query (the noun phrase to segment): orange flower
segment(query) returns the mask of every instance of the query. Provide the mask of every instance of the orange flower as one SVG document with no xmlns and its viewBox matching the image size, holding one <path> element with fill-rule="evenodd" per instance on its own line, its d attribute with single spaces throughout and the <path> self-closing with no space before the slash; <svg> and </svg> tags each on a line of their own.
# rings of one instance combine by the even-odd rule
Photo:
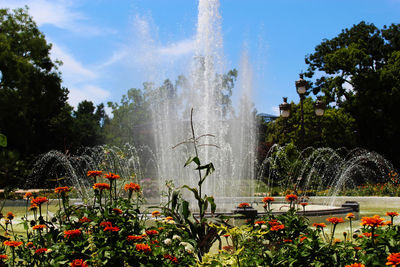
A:
<svg viewBox="0 0 400 267">
<path fill-rule="evenodd" d="M 350 220 L 355 218 L 355 215 L 353 213 L 349 213 L 346 215 L 346 219 Z"/>
<path fill-rule="evenodd" d="M 71 239 L 81 236 L 81 234 L 82 234 L 80 229 L 74 229 L 72 230 L 68 230 L 64 231 L 64 238 Z"/>
<path fill-rule="evenodd" d="M 115 180 L 120 178 L 120 176 L 116 174 L 109 172 L 109 173 L 105 175 L 105 178 L 109 180 Z"/>
<path fill-rule="evenodd" d="M 365 267 L 365 265 L 361 263 L 354 263 L 350 265 L 346 265 L 345 267 Z"/>
<path fill-rule="evenodd" d="M 122 210 L 117 208 L 113 208 L 112 211 L 117 214 L 121 214 L 124 212 Z"/>
<path fill-rule="evenodd" d="M 140 190 L 140 185 L 135 183 L 128 183 L 130 184 L 125 184 L 124 188 L 126 192 L 127 191 L 132 191 L 139 192 Z"/>
<path fill-rule="evenodd" d="M 262 201 L 264 203 L 269 203 L 274 201 L 275 200 L 274 197 L 264 197 Z"/>
<path fill-rule="evenodd" d="M 168 221 L 170 220 L 173 220 L 173 217 L 169 216 L 164 219 Z"/>
<path fill-rule="evenodd" d="M 0 254 L 0 263 L 2 259 L 3 260 L 4 260 L 8 258 L 8 256 L 4 254 Z"/>
<path fill-rule="evenodd" d="M 306 238 L 307 240 L 307 236 L 301 236 L 300 238 L 300 242 L 303 242 Z"/>
<path fill-rule="evenodd" d="M 55 188 L 55 193 L 60 193 L 58 194 L 63 193 L 67 193 L 71 191 L 71 189 L 67 186 L 63 187 L 59 187 Z"/>
<path fill-rule="evenodd" d="M 32 227 L 33 230 L 42 230 L 48 227 L 45 225 L 39 224 Z"/>
<path fill-rule="evenodd" d="M 152 215 L 154 217 L 159 217 L 161 215 L 160 211 L 156 211 L 158 210 L 154 211 L 153 210 Z"/>
<path fill-rule="evenodd" d="M 238 206 L 238 208 L 243 208 L 250 207 L 250 204 L 248 203 L 240 203 Z"/>
<path fill-rule="evenodd" d="M 400 265 L 400 253 L 392 253 L 387 257 L 388 263 L 387 261 L 386 265 L 392 265 L 392 267 Z"/>
<path fill-rule="evenodd" d="M 40 254 L 44 253 L 49 249 L 45 248 L 40 248 L 36 250 L 35 253 L 36 254 Z"/>
<path fill-rule="evenodd" d="M 386 215 L 392 217 L 398 216 L 400 214 L 396 212 L 386 212 Z"/>
<path fill-rule="evenodd" d="M 365 226 L 366 225 L 372 227 L 376 227 L 383 226 L 385 225 L 384 220 L 384 218 L 382 218 L 378 215 L 374 215 L 373 217 L 362 217 L 361 222 L 362 220 L 361 225 Z"/>
<path fill-rule="evenodd" d="M 156 230 L 147 230 L 145 231 L 146 235 L 150 236 L 155 235 L 157 235 L 159 232 Z"/>
<path fill-rule="evenodd" d="M 14 247 L 14 248 L 22 245 L 24 243 L 20 241 L 4 241 L 3 243 L 5 246 Z"/>
<path fill-rule="evenodd" d="M 101 190 L 108 189 L 108 190 L 110 189 L 110 185 L 106 183 L 97 183 L 93 185 L 93 189 L 97 189 Z"/>
<path fill-rule="evenodd" d="M 304 207 L 308 205 L 308 203 L 307 202 L 303 202 L 299 204 Z"/>
<path fill-rule="evenodd" d="M 127 238 L 127 240 L 132 242 L 141 241 L 144 237 L 140 235 L 139 236 L 135 235 L 129 235 Z"/>
<path fill-rule="evenodd" d="M 257 221 L 253 224 L 265 224 L 267 222 L 263 221 Z"/>
<path fill-rule="evenodd" d="M 286 243 L 291 243 L 294 241 L 290 239 L 284 239 L 283 242 Z"/>
<path fill-rule="evenodd" d="M 317 228 L 322 228 L 326 227 L 326 224 L 324 223 L 314 223 L 311 225 Z"/>
<path fill-rule="evenodd" d="M 111 227 L 112 225 L 112 223 L 108 221 L 104 221 L 106 222 L 102 222 L 101 221 L 100 226 L 105 227 Z"/>
<path fill-rule="evenodd" d="M 8 212 L 6 216 L 7 219 L 12 220 L 13 220 L 15 216 L 12 212 Z"/>
<path fill-rule="evenodd" d="M 88 177 L 97 177 L 102 175 L 102 171 L 88 171 L 87 174 Z"/>
<path fill-rule="evenodd" d="M 30 204 L 32 205 L 29 207 L 29 210 L 34 210 L 38 209 L 38 205 L 34 204 Z"/>
<path fill-rule="evenodd" d="M 120 228 L 116 226 L 107 226 L 103 229 L 105 232 L 109 231 L 107 232 L 116 232 L 120 231 Z"/>
<path fill-rule="evenodd" d="M 72 262 L 71 262 L 70 266 L 73 267 L 88 267 L 88 266 L 87 262 L 82 259 L 76 259 Z"/>
<path fill-rule="evenodd" d="M 335 217 L 329 217 L 331 218 L 327 218 L 326 220 L 331 223 L 335 225 L 341 223 L 345 222 L 344 221 L 343 218 Z"/>
<path fill-rule="evenodd" d="M 288 194 L 289 195 L 286 195 L 285 199 L 287 200 L 285 201 L 293 202 L 291 201 L 296 201 L 298 199 L 297 195 L 293 194 Z"/>
<path fill-rule="evenodd" d="M 37 197 L 31 200 L 32 205 L 33 204 L 39 205 L 39 206 L 44 203 L 47 202 L 48 202 L 48 201 L 47 197 Z"/>
<path fill-rule="evenodd" d="M 28 199 L 32 197 L 34 195 L 30 192 L 26 192 L 24 196 L 24 198 Z"/>
<path fill-rule="evenodd" d="M 362 234 L 363 236 L 368 237 L 372 237 L 372 233 L 366 232 Z M 378 234 L 374 234 L 374 237 L 378 237 L 379 235 Z"/>
<path fill-rule="evenodd" d="M 286 227 L 282 224 L 277 225 L 273 226 L 270 228 L 270 231 L 277 231 L 282 230 Z"/>
<path fill-rule="evenodd" d="M 137 251 L 148 252 L 152 251 L 151 250 L 150 246 L 146 244 L 136 244 L 135 248 L 136 248 Z"/>
<path fill-rule="evenodd" d="M 280 225 L 280 223 L 276 220 L 278 219 L 272 219 L 267 223 L 271 226 Z"/>
<path fill-rule="evenodd" d="M 92 220 L 86 217 L 83 217 L 80 219 L 79 220 L 80 223 L 85 223 L 93 221 Z"/>
<path fill-rule="evenodd" d="M 168 254 L 164 254 L 163 257 L 166 259 L 168 259 L 172 261 L 172 262 L 177 264 L 178 263 L 178 259 L 177 258 L 173 256 Z M 233 247 L 231 246 L 226 246 L 221 249 L 228 250 L 233 250 Z"/>
<path fill-rule="evenodd" d="M 26 244 L 26 248 L 33 248 L 34 246 L 33 242 L 27 242 Z"/>
</svg>

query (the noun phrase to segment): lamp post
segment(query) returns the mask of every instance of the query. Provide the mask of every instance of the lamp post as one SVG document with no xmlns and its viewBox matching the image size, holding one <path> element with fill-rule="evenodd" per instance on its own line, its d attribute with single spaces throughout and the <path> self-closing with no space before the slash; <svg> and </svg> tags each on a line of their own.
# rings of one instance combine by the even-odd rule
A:
<svg viewBox="0 0 400 267">
<path fill-rule="evenodd" d="M 279 105 L 280 115 L 281 116 L 284 118 L 285 118 L 284 123 L 284 139 L 286 139 L 286 117 L 287 119 L 290 115 L 290 110 L 291 106 L 287 101 L 288 98 L 287 97 L 283 97 L 283 103 Z"/>
<path fill-rule="evenodd" d="M 322 140 L 322 128 L 320 124 L 320 118 L 324 115 L 326 104 L 322 101 L 321 96 L 317 96 L 317 99 L 314 105 L 315 111 L 315 113 L 317 117 L 319 132 L 319 141 L 321 146 Z"/>
<path fill-rule="evenodd" d="M 300 133 L 301 131 L 301 145 L 303 148 L 304 144 L 305 133 L 304 124 L 304 118 L 303 105 L 304 97 L 306 93 L 308 84 L 303 78 L 303 74 L 300 74 L 300 79 L 296 81 L 295 82 L 296 90 L 299 95 L 300 99 L 301 115 L 300 121 L 301 125 Z"/>
</svg>

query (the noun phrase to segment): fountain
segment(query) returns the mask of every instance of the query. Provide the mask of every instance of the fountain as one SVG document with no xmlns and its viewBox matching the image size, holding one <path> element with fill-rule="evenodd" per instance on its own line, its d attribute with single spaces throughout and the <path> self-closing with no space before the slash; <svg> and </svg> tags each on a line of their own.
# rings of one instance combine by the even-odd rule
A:
<svg viewBox="0 0 400 267">
<path fill-rule="evenodd" d="M 33 174 L 40 175 L 47 172 L 50 178 L 65 177 L 78 189 L 79 197 L 85 200 L 90 199 L 93 193 L 90 187 L 90 182 L 86 177 L 86 171 L 90 169 L 102 169 L 117 173 L 126 179 L 119 182 L 133 181 L 141 184 L 147 198 L 154 203 L 162 202 L 161 191 L 167 181 L 172 181 L 177 188 L 185 184 L 195 188 L 198 178 L 191 167 L 182 168 L 189 157 L 194 155 L 193 144 L 180 144 L 190 138 L 190 109 L 194 109 L 193 123 L 196 135 L 201 137 L 199 141 L 199 157 L 203 164 L 213 162 L 216 171 L 203 183 L 203 192 L 214 197 L 220 212 L 229 212 L 237 204 L 244 201 L 252 203 L 255 199 L 253 186 L 256 179 L 263 179 L 267 185 L 268 194 L 272 195 L 276 192 L 283 193 L 292 190 L 301 195 L 309 198 L 310 202 L 324 205 L 313 207 L 317 210 L 332 212 L 336 196 L 342 187 L 354 186 L 367 177 L 383 177 L 393 168 L 384 158 L 377 154 L 360 149 L 353 150 L 322 148 L 307 148 L 302 151 L 298 151 L 291 147 L 274 145 L 261 165 L 256 164 L 256 126 L 251 97 L 252 93 L 252 72 L 247 53 L 243 53 L 239 73 L 240 102 L 236 109 L 230 104 L 231 88 L 226 86 L 226 80 L 222 47 L 221 23 L 218 0 L 200 0 L 197 27 L 195 52 L 189 73 L 185 74 L 188 79 L 175 91 L 165 87 L 153 90 L 150 95 L 151 125 L 153 140 L 147 145 L 136 147 L 128 145 L 122 149 L 105 146 L 85 149 L 75 156 L 67 156 L 59 152 L 52 151 L 43 156 L 36 164 Z M 315 198 L 316 193 L 328 189 L 323 196 L 330 196 Z M 281 206 L 276 206 L 275 210 L 279 212 Z M 34 178 L 30 184 L 36 184 Z"/>
</svg>

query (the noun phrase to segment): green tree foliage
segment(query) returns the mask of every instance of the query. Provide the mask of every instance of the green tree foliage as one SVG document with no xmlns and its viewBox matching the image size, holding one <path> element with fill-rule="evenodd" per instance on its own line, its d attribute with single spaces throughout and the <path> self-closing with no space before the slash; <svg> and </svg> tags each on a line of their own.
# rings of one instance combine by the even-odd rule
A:
<svg viewBox="0 0 400 267">
<path fill-rule="evenodd" d="M 314 94 L 323 92 L 329 102 L 333 102 L 350 114 L 356 121 L 356 129 L 358 133 L 358 145 L 371 149 L 383 154 L 397 164 L 400 160 L 399 152 L 400 145 L 396 133 L 400 133 L 400 119 L 398 115 L 398 105 L 400 98 L 400 24 L 395 24 L 379 29 L 372 24 L 361 22 L 349 29 L 345 29 L 336 37 L 329 40 L 325 40 L 315 48 L 315 52 L 306 57 L 306 62 L 309 66 L 305 76 L 316 79 L 311 88 Z"/>
<path fill-rule="evenodd" d="M 7 9 L 0 9 L 0 127 L 2 131 L 8 138 L 8 148 L 24 154 L 33 154 L 43 152 L 53 148 L 63 148 L 63 116 L 71 110 L 66 102 L 68 90 L 62 87 L 60 74 L 57 69 L 59 62 L 53 62 L 50 58 L 51 45 L 47 43 L 44 36 L 38 29 L 36 24 L 27 13 L 27 9 L 18 9 L 11 11 Z"/>
<path fill-rule="evenodd" d="M 105 125 L 106 139 L 106 143 L 119 146 L 123 146 L 125 143 L 136 144 L 143 143 L 145 137 L 149 135 L 151 126 L 150 123 L 150 115 L 148 106 L 149 104 L 143 90 L 133 88 L 128 90 L 127 94 L 122 96 L 120 103 L 108 102 L 108 105 L 112 110 L 113 117 Z M 145 90 L 149 85 L 150 84 L 145 84 Z"/>
<path fill-rule="evenodd" d="M 310 97 L 306 97 L 303 105 L 304 115 L 304 130 L 305 128 L 304 145 L 301 144 L 301 135 L 300 104 L 291 103 L 291 115 L 287 118 L 280 117 L 269 124 L 267 132 L 267 141 L 280 144 L 293 143 L 299 147 L 303 146 L 304 148 L 309 146 L 320 147 L 326 147 L 338 148 L 343 146 L 353 148 L 356 144 L 355 121 L 351 116 L 342 109 L 327 107 L 323 116 L 324 117 L 317 117 L 314 112 L 314 100 Z"/>
</svg>

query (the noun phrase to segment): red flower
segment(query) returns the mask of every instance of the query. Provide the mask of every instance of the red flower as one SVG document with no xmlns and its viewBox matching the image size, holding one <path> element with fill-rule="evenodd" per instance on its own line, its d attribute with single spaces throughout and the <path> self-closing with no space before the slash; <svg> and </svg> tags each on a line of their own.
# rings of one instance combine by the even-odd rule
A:
<svg viewBox="0 0 400 267">
<path fill-rule="evenodd" d="M 3 260 L 7 259 L 8 257 L 8 256 L 4 254 L 0 254 L 0 261 Z"/>
<path fill-rule="evenodd" d="M 355 215 L 353 213 L 349 213 L 346 215 L 346 219 L 352 220 L 351 219 L 355 218 Z"/>
<path fill-rule="evenodd" d="M 168 254 L 164 254 L 163 257 L 166 259 L 168 259 L 172 261 L 172 262 L 177 264 L 178 263 L 178 259 L 177 258 L 173 256 Z"/>
<path fill-rule="evenodd" d="M 122 210 L 117 208 L 113 208 L 112 211 L 117 214 L 121 214 L 124 212 Z"/>
<path fill-rule="evenodd" d="M 82 259 L 76 259 L 72 262 L 71 262 L 70 266 L 73 267 L 88 267 L 88 266 L 87 262 Z"/>
<path fill-rule="evenodd" d="M 267 222 L 263 221 L 257 221 L 253 224 L 265 224 Z"/>
<path fill-rule="evenodd" d="M 116 232 L 120 231 L 120 228 L 116 226 L 108 226 L 104 228 L 104 231 L 112 232 Z"/>
<path fill-rule="evenodd" d="M 42 230 L 48 227 L 46 225 L 38 224 L 40 225 L 36 225 L 31 228 L 34 230 Z"/>
<path fill-rule="evenodd" d="M 400 214 L 396 212 L 386 212 L 386 215 L 392 217 L 398 216 Z"/>
<path fill-rule="evenodd" d="M 339 223 L 343 223 L 344 222 L 343 218 L 335 217 L 329 217 L 331 218 L 327 218 L 326 220 L 331 223 L 335 225 Z"/>
<path fill-rule="evenodd" d="M 136 244 L 136 246 L 135 247 L 137 251 L 148 252 L 149 252 L 151 251 L 151 247 L 147 244 Z"/>
<path fill-rule="evenodd" d="M 120 176 L 116 174 L 109 172 L 109 173 L 105 175 L 105 178 L 109 180 L 115 180 L 120 178 Z"/>
<path fill-rule="evenodd" d="M 71 189 L 67 186 L 63 187 L 59 187 L 55 188 L 55 193 L 67 193 L 71 191 Z"/>
<path fill-rule="evenodd" d="M 238 206 L 238 208 L 243 208 L 250 207 L 250 204 L 248 203 L 240 203 Z"/>
<path fill-rule="evenodd" d="M 88 177 L 97 177 L 102 175 L 102 171 L 88 171 L 87 174 Z"/>
<path fill-rule="evenodd" d="M 31 204 L 29 208 L 29 210 L 36 210 L 38 207 L 39 206 L 35 204 Z"/>
<path fill-rule="evenodd" d="M 139 192 L 140 190 L 140 185 L 135 183 L 128 183 L 130 184 L 125 184 L 124 189 L 127 191 L 132 191 Z"/>
<path fill-rule="evenodd" d="M 33 248 L 34 246 L 33 242 L 27 242 L 26 245 L 27 248 Z"/>
<path fill-rule="evenodd" d="M 297 195 L 293 194 L 289 194 L 285 196 L 286 201 L 293 202 L 291 201 L 296 201 L 298 199 Z"/>
<path fill-rule="evenodd" d="M 300 238 L 300 242 L 303 242 L 306 238 L 307 240 L 307 236 L 301 236 Z"/>
<path fill-rule="evenodd" d="M 273 226 L 270 228 L 270 231 L 277 231 L 282 230 L 286 227 L 282 224 L 277 225 Z"/>
<path fill-rule="evenodd" d="M 271 226 L 281 225 L 280 224 L 277 220 L 278 219 L 272 219 L 267 223 Z"/>
<path fill-rule="evenodd" d="M 44 253 L 49 249 L 45 248 L 40 248 L 35 251 L 36 254 L 40 254 Z"/>
<path fill-rule="evenodd" d="M 97 183 L 93 185 L 93 189 L 100 189 L 98 190 L 110 189 L 110 185 L 106 183 Z"/>
<path fill-rule="evenodd" d="M 112 227 L 112 223 L 108 221 L 104 221 L 106 222 L 101 222 L 100 225 L 102 227 Z"/>
<path fill-rule="evenodd" d="M 346 265 L 345 267 L 365 267 L 365 265 L 361 263 L 354 263 L 350 265 Z"/>
<path fill-rule="evenodd" d="M 387 257 L 388 263 L 387 261 L 386 265 L 390 265 L 395 266 L 400 265 L 400 253 L 392 253 Z"/>
<path fill-rule="evenodd" d="M 2 243 L 6 246 L 13 247 L 17 247 L 22 245 L 24 243 L 20 241 L 5 241 Z"/>
<path fill-rule="evenodd" d="M 264 203 L 269 203 L 274 201 L 275 200 L 274 197 L 264 197 L 262 201 Z"/>
<path fill-rule="evenodd" d="M 361 222 L 362 220 L 361 225 L 366 225 L 372 227 L 376 227 L 383 226 L 385 225 L 384 218 L 382 218 L 378 215 L 376 215 L 372 217 L 362 217 Z"/>
<path fill-rule="evenodd" d="M 308 203 L 307 202 L 303 202 L 299 204 L 304 207 L 308 205 Z"/>
<path fill-rule="evenodd" d="M 314 223 L 311 225 L 317 228 L 322 228 L 326 227 L 326 224 L 324 223 Z"/>
<path fill-rule="evenodd" d="M 144 237 L 140 235 L 139 236 L 135 235 L 129 235 L 127 238 L 127 240 L 132 242 L 141 241 Z"/>
<path fill-rule="evenodd" d="M 153 210 L 152 215 L 154 217 L 159 217 L 161 215 L 160 211 L 156 211 L 158 210 L 154 211 Z"/>
<path fill-rule="evenodd" d="M 148 236 L 157 235 L 159 232 L 156 230 L 146 230 L 145 232 Z"/>
<path fill-rule="evenodd" d="M 32 197 L 34 195 L 30 192 L 26 192 L 24 196 L 24 198 L 28 199 Z"/>
<path fill-rule="evenodd" d="M 46 197 L 37 197 L 31 200 L 32 205 L 33 204 L 39 205 L 39 206 L 44 203 L 49 201 L 48 200 Z"/>
<path fill-rule="evenodd" d="M 92 220 L 86 217 L 83 217 L 80 219 L 79 220 L 80 223 L 85 223 L 93 221 Z"/>
<path fill-rule="evenodd" d="M 283 242 L 286 243 L 291 243 L 294 242 L 290 239 L 284 239 Z"/>
<path fill-rule="evenodd" d="M 64 238 L 71 239 L 78 237 L 82 234 L 80 229 L 76 229 L 72 230 L 68 230 L 64 231 Z"/>
</svg>

